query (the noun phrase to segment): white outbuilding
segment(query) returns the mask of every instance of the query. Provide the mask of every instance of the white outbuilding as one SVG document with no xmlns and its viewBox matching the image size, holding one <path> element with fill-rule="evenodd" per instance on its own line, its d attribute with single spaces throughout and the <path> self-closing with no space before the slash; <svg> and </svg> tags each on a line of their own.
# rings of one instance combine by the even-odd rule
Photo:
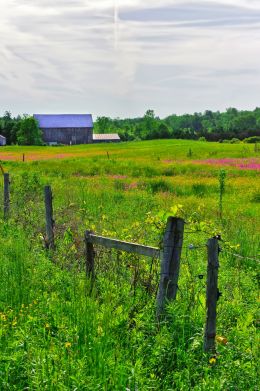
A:
<svg viewBox="0 0 260 391">
<path fill-rule="evenodd" d="M 5 146 L 6 144 L 6 137 L 5 137 L 1 135 L 0 136 L 0 146 Z"/>
</svg>

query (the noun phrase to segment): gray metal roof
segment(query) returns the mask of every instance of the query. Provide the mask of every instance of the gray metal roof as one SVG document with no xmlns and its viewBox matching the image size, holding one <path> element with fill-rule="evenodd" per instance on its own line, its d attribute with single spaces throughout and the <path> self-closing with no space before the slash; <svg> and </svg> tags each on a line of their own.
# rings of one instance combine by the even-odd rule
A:
<svg viewBox="0 0 260 391">
<path fill-rule="evenodd" d="M 0 136 L 1 139 L 5 139 L 7 138 L 1 135 Z"/>
<path fill-rule="evenodd" d="M 38 121 L 40 129 L 41 128 L 87 128 L 85 127 L 92 128 L 93 124 L 92 115 L 90 114 L 39 114 L 34 114 L 34 118 Z"/>
<path fill-rule="evenodd" d="M 120 138 L 118 134 L 93 134 L 93 140 L 105 140 L 103 141 L 110 140 L 120 140 Z"/>
</svg>

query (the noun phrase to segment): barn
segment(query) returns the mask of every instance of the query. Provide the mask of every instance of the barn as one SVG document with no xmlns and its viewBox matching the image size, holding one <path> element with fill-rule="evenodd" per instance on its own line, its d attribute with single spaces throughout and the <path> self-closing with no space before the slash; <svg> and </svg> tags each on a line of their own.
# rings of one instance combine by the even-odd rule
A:
<svg viewBox="0 0 260 391">
<path fill-rule="evenodd" d="M 115 134 L 93 134 L 93 143 L 97 143 L 112 142 L 120 142 L 121 140 L 119 136 L 120 135 L 113 133 Z"/>
<path fill-rule="evenodd" d="M 0 146 L 5 146 L 6 144 L 6 137 L 5 137 L 1 135 L 0 136 Z"/>
<path fill-rule="evenodd" d="M 42 132 L 42 136 L 43 140 L 46 144 L 68 144 L 66 145 L 75 144 L 88 144 L 93 142 L 93 122 L 91 114 L 59 114 L 55 115 L 45 114 L 34 114 L 34 117 L 37 121 Z"/>
</svg>

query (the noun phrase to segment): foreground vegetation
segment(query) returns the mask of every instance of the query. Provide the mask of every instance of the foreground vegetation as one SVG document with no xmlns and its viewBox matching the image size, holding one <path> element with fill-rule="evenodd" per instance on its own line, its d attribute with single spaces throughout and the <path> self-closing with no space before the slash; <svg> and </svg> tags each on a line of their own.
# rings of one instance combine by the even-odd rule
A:
<svg viewBox="0 0 260 391">
<path fill-rule="evenodd" d="M 8 222 L 0 222 L 0 267 L 2 279 L 0 285 L 0 320 L 1 324 L 0 382 L 2 390 L 72 390 L 257 390 L 257 308 L 257 299 L 259 276 L 259 243 L 260 233 L 258 228 L 260 193 L 258 164 L 259 154 L 252 145 L 222 145 L 178 140 L 59 148 L 8 147 L 0 150 L 2 167 L 11 174 L 11 216 Z M 167 213 L 180 214 L 188 221 L 185 234 L 178 299 L 168 306 L 166 320 L 159 325 L 155 318 L 155 301 L 159 278 L 159 261 L 97 248 L 96 282 L 93 287 L 84 272 L 84 231 L 89 228 L 103 235 L 159 246 Z M 223 240 L 221 245 L 219 283 L 222 294 L 218 306 L 218 355 L 214 356 L 203 354 L 203 332 L 205 316 L 206 241 L 215 232 L 221 232 Z M 56 248 L 52 253 L 45 250 L 43 188 L 47 183 L 52 185 L 54 196 Z M 222 167 L 226 174 L 222 206 L 222 220 L 220 216 L 219 172 Z M 254 170 L 250 167 L 250 159 L 254 159 Z M 249 163 L 241 169 L 241 161 Z M 21 158 L 24 152 L 25 163 Z"/>
</svg>

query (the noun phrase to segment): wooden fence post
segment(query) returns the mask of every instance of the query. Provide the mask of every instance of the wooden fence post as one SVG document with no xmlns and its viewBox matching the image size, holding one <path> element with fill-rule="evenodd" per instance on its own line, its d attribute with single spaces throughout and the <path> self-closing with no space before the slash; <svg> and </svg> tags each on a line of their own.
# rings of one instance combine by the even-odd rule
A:
<svg viewBox="0 0 260 391">
<path fill-rule="evenodd" d="M 4 173 L 4 220 L 7 220 L 9 216 L 10 212 L 10 184 L 9 175 L 8 173 Z"/>
<path fill-rule="evenodd" d="M 167 301 L 176 299 L 176 297 L 178 286 L 178 280 L 180 267 L 180 263 L 183 239 L 184 227 L 184 220 L 180 218 L 173 217 L 169 217 L 167 223 L 166 230 L 164 235 L 163 248 L 163 254 L 161 258 L 161 273 L 160 280 L 159 289 L 157 297 L 157 317 L 160 317 L 164 310 L 165 304 Z"/>
<path fill-rule="evenodd" d="M 45 186 L 44 190 L 45 196 L 45 206 L 46 226 L 46 247 L 50 249 L 54 249 L 54 231 L 53 208 L 52 199 L 53 201 L 51 186 Z"/>
<path fill-rule="evenodd" d="M 218 295 L 219 297 L 218 284 L 218 274 L 219 262 L 218 257 L 219 251 L 218 238 L 213 238 L 208 240 L 207 247 L 208 255 L 207 278 L 207 285 L 206 300 L 207 314 L 205 330 L 204 337 L 204 351 L 206 352 L 210 351 L 215 352 L 216 321 L 217 312 L 216 314 Z"/>
<path fill-rule="evenodd" d="M 88 236 L 94 232 L 90 231 L 86 231 L 85 235 L 86 253 L 86 273 L 87 277 L 92 277 L 90 278 L 94 279 L 94 273 L 95 259 L 95 255 L 93 243 L 92 244 L 89 240 L 88 242 Z"/>
</svg>

